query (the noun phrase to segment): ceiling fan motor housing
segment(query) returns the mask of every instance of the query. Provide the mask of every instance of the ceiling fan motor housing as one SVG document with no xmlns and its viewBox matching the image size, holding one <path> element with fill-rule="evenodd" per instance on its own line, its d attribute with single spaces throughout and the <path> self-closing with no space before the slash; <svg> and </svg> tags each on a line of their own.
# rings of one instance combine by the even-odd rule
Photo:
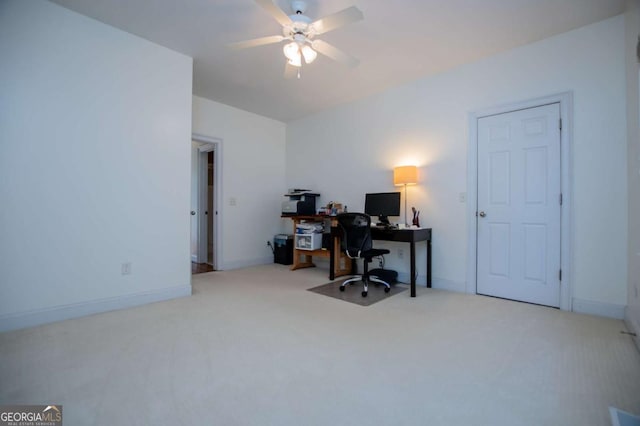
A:
<svg viewBox="0 0 640 426">
<path fill-rule="evenodd" d="M 294 14 L 289 16 L 292 22 L 291 25 L 287 25 L 283 26 L 283 35 L 286 37 L 291 37 L 300 43 L 303 41 L 300 36 L 304 36 L 305 40 L 308 37 L 313 36 L 310 25 L 312 21 L 308 16 L 304 15 L 307 9 L 307 3 L 303 0 L 291 0 L 291 8 Z"/>
</svg>

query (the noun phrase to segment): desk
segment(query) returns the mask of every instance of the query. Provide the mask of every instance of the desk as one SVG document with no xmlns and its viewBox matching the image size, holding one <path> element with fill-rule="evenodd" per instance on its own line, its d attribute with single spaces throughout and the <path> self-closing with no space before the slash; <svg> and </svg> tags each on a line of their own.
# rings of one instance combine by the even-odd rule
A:
<svg viewBox="0 0 640 426">
<path fill-rule="evenodd" d="M 426 273 L 427 287 L 431 288 L 432 284 L 431 279 L 431 236 L 432 232 L 431 228 L 413 229 L 388 229 L 372 227 L 371 230 L 372 239 L 377 240 L 403 242 L 410 243 L 410 263 L 411 285 L 411 297 L 416 297 L 416 278 L 415 255 L 415 243 L 425 241 L 427 245 L 426 262 Z"/>
<path fill-rule="evenodd" d="M 299 222 L 307 220 L 312 221 L 330 220 L 332 241 L 330 250 L 323 249 L 310 251 L 296 249 L 294 243 L 293 264 L 291 270 L 315 266 L 312 262 L 312 256 L 329 257 L 330 261 L 330 270 L 329 279 L 333 280 L 338 277 L 353 274 L 355 264 L 341 251 L 341 232 L 334 217 L 318 215 L 310 215 L 308 216 L 282 216 L 292 219 L 294 233 Z M 432 288 L 431 267 L 431 238 L 432 232 L 431 228 L 411 229 L 390 229 L 371 227 L 372 240 L 402 242 L 410 243 L 410 289 L 411 297 L 416 297 L 416 278 L 415 243 L 425 241 L 427 246 L 426 259 L 426 273 L 427 287 Z"/>
<path fill-rule="evenodd" d="M 294 237 L 293 260 L 290 270 L 294 270 L 303 268 L 314 267 L 315 265 L 312 260 L 312 257 L 329 257 L 330 261 L 330 270 L 329 279 L 333 280 L 338 277 L 346 275 L 351 275 L 353 272 L 353 265 L 352 260 L 343 253 L 340 247 L 341 242 L 339 235 L 336 235 L 333 230 L 338 227 L 335 217 L 323 215 L 306 215 L 304 216 L 296 215 L 294 216 L 281 216 L 284 218 L 290 218 L 293 222 L 293 233 L 295 235 L 297 226 L 303 221 L 308 221 L 319 222 L 327 220 L 331 220 L 331 229 L 332 241 L 330 249 L 306 250 L 300 250 L 295 247 L 295 236 Z"/>
</svg>

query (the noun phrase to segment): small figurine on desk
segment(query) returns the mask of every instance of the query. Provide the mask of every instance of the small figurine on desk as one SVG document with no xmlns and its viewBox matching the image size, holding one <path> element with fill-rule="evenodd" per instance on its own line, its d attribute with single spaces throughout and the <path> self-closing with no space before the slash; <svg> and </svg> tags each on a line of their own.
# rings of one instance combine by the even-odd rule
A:
<svg viewBox="0 0 640 426">
<path fill-rule="evenodd" d="M 419 228 L 420 226 L 419 221 L 419 217 L 420 211 L 418 211 L 414 208 L 416 207 L 412 207 L 413 216 L 412 225 Z"/>
</svg>

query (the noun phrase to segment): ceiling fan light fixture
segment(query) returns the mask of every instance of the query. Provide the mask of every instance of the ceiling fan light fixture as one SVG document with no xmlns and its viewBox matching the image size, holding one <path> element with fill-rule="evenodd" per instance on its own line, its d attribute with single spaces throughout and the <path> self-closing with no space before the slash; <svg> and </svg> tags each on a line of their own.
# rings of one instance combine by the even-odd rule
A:
<svg viewBox="0 0 640 426">
<path fill-rule="evenodd" d="M 284 55 L 291 61 L 293 61 L 297 58 L 298 61 L 300 61 L 300 49 L 298 43 L 294 42 L 289 42 L 291 43 L 286 44 L 283 48 Z"/>
<path fill-rule="evenodd" d="M 301 55 L 298 53 L 297 57 L 292 58 L 288 60 L 288 63 L 293 66 L 297 67 L 301 67 L 302 65 L 301 59 Z"/>
<path fill-rule="evenodd" d="M 317 52 L 307 45 L 305 45 L 301 50 L 305 60 L 305 63 L 309 64 L 313 62 L 316 58 L 317 56 Z"/>
</svg>

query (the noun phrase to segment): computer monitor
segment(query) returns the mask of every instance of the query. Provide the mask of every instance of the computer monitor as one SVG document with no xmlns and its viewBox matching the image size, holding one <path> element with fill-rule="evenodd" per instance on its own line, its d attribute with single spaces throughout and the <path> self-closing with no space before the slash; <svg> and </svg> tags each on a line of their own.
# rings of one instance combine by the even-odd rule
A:
<svg viewBox="0 0 640 426">
<path fill-rule="evenodd" d="M 388 216 L 400 216 L 400 200 L 401 192 L 388 192 L 386 193 L 367 193 L 365 196 L 365 213 L 371 216 L 378 216 L 378 224 L 389 225 L 389 221 Z"/>
</svg>

